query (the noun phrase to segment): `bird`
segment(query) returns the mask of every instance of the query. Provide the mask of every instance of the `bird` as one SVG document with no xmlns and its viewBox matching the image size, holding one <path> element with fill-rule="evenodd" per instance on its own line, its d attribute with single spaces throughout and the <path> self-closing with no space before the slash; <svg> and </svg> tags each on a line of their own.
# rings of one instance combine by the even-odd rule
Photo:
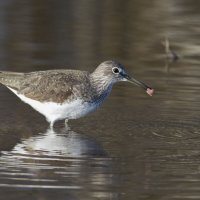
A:
<svg viewBox="0 0 200 200">
<path fill-rule="evenodd" d="M 114 84 L 121 81 L 127 81 L 136 85 L 144 89 L 151 97 L 155 91 L 152 88 L 130 76 L 123 65 L 113 60 L 103 62 L 92 72 L 68 69 L 57 69 L 41 71 L 29 72 L 25 73 L 5 71 L 0 71 L 0 83 L 5 86 L 16 95 L 24 102 L 30 105 L 34 109 L 46 117 L 46 119 L 49 123 L 51 128 L 53 127 L 55 122 L 59 120 L 65 120 L 66 124 L 70 119 L 77 119 L 86 115 L 91 112 L 96 110 L 105 100 L 110 94 Z"/>
</svg>

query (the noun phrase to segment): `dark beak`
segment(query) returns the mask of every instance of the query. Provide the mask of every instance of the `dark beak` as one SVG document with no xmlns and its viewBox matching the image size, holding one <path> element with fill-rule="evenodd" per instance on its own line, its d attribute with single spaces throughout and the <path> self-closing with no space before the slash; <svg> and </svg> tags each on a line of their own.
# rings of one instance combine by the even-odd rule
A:
<svg viewBox="0 0 200 200">
<path fill-rule="evenodd" d="M 128 80 L 127 81 L 136 85 L 142 88 L 151 96 L 153 95 L 154 91 L 151 87 L 148 86 L 144 83 L 135 79 L 136 78 L 130 77 L 130 76 L 126 74 L 125 76 L 124 74 L 124 78 Z"/>
</svg>

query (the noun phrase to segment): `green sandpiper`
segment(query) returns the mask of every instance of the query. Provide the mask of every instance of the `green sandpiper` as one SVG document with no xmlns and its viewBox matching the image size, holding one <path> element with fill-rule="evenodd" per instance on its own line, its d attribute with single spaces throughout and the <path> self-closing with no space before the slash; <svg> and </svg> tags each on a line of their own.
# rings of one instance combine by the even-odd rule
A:
<svg viewBox="0 0 200 200">
<path fill-rule="evenodd" d="M 128 81 L 137 85 L 144 89 L 151 97 L 155 91 L 152 88 L 128 75 L 123 65 L 114 61 L 105 61 L 98 66 L 92 73 L 85 71 L 61 69 L 23 73 L 0 71 L 0 82 L 8 88 L 22 100 L 40 113 L 45 116 L 51 127 L 53 127 L 55 121 L 65 119 L 66 123 L 70 119 L 76 119 L 82 117 L 98 108 L 105 100 L 109 95 L 114 84 L 121 81 Z"/>
</svg>

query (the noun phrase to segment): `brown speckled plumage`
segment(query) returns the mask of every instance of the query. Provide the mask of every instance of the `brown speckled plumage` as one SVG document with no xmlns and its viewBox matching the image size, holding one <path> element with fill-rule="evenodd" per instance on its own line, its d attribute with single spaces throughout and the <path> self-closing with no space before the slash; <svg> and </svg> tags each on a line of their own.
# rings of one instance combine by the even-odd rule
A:
<svg viewBox="0 0 200 200">
<path fill-rule="evenodd" d="M 89 74 L 90 73 L 76 70 L 51 70 L 47 71 L 42 71 L 27 73 L 0 72 L 0 82 L 4 85 L 9 87 L 15 90 L 19 93 L 24 95 L 29 98 L 39 101 L 44 102 L 51 102 L 62 103 L 67 100 L 69 101 L 73 99 L 78 95 L 85 95 L 87 96 L 88 90 L 91 91 L 90 84 L 88 77 Z M 77 94 L 77 89 L 80 90 L 82 94 Z"/>
<path fill-rule="evenodd" d="M 44 102 L 51 102 L 62 103 L 66 101 L 70 101 L 76 99 L 80 97 L 84 100 L 88 102 L 101 100 L 106 94 L 106 90 L 112 86 L 112 78 L 113 74 L 110 68 L 106 65 L 102 63 L 93 73 L 85 72 L 87 71 L 71 70 L 53 70 L 41 71 L 26 73 L 7 72 L 1 71 L 0 74 L 0 83 L 15 90 L 20 94 L 22 94 L 29 98 L 39 101 Z M 107 61 L 111 66 L 113 66 L 113 61 Z"/>
</svg>

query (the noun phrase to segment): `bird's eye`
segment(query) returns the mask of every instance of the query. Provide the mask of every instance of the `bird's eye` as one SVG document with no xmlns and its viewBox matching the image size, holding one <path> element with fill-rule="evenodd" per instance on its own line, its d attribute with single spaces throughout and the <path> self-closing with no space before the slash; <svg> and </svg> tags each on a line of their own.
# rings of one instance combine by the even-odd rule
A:
<svg viewBox="0 0 200 200">
<path fill-rule="evenodd" d="M 115 68 L 112 68 L 113 73 L 118 74 L 119 73 L 119 69 L 117 67 L 113 67 Z"/>
</svg>

